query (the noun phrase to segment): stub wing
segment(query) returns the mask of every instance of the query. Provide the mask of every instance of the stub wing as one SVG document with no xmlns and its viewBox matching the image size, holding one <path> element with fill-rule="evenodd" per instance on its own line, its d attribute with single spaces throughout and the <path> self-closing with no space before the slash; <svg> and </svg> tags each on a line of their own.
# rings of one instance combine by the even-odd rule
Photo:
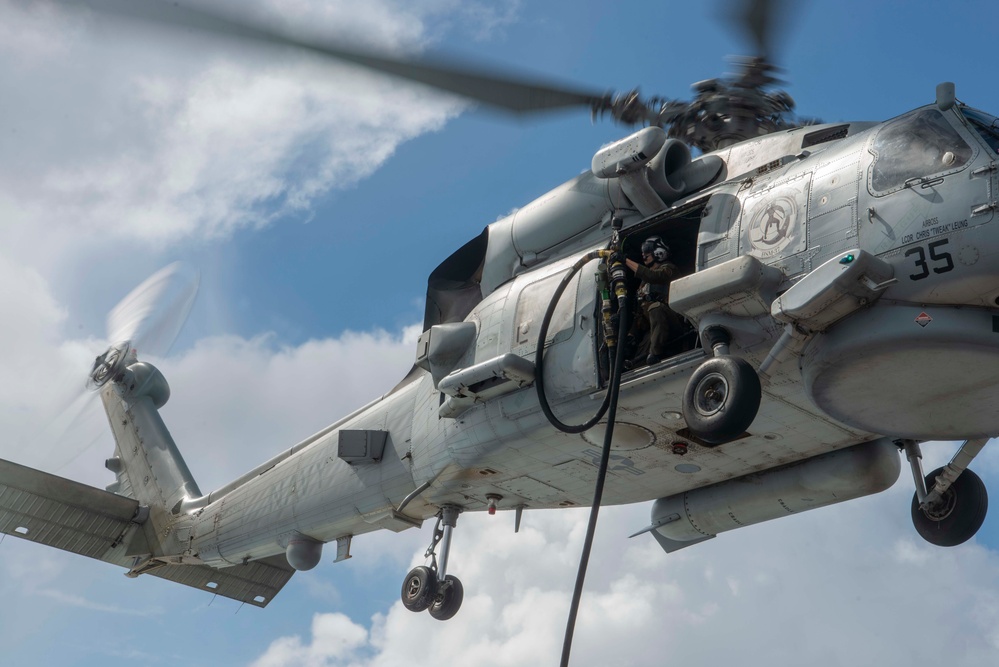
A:
<svg viewBox="0 0 999 667">
<path fill-rule="evenodd" d="M 10 535 L 128 568 L 132 576 L 145 573 L 260 607 L 265 607 L 295 573 L 282 555 L 231 567 L 216 569 L 205 565 L 171 564 L 151 557 L 149 543 L 145 534 L 147 513 L 139 501 L 0 459 L 0 533 Z"/>
</svg>

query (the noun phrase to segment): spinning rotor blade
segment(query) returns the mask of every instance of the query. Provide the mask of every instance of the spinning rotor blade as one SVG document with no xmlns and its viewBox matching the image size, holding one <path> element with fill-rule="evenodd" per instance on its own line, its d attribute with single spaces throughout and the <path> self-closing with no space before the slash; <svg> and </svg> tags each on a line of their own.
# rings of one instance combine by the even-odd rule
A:
<svg viewBox="0 0 999 667">
<path fill-rule="evenodd" d="M 163 356 L 168 352 L 186 320 L 196 296 L 200 278 L 198 272 L 190 266 L 178 262 L 168 266 L 154 274 L 122 299 L 110 312 L 107 319 L 108 342 L 113 345 L 127 341 L 132 348 L 146 355 Z"/>
<path fill-rule="evenodd" d="M 292 46 L 339 61 L 348 63 L 422 84 L 497 108 L 516 113 L 527 113 L 548 110 L 582 107 L 596 112 L 611 109 L 614 103 L 610 95 L 565 87 L 496 71 L 453 66 L 438 60 L 407 58 L 361 49 L 333 39 L 273 24 L 273 20 L 216 8 L 194 7 L 174 2 L 167 3 L 154 0 L 86 0 L 85 5 L 102 13 L 149 23 L 203 31 L 278 46 Z"/>
<path fill-rule="evenodd" d="M 693 85 L 697 97 L 676 118 L 665 121 L 670 125 L 669 134 L 705 152 L 711 152 L 754 137 L 797 126 L 800 121 L 794 117 L 794 100 L 786 91 L 774 89 L 781 82 L 775 75 L 779 70 L 770 60 L 778 40 L 784 33 L 790 13 L 787 0 L 725 0 L 720 5 L 719 17 L 748 35 L 757 55 L 733 58 L 737 71 L 723 78 L 706 80 Z"/>
<path fill-rule="evenodd" d="M 129 293 L 112 309 L 107 318 L 107 333 L 110 347 L 96 358 L 83 388 L 74 390 L 59 412 L 33 441 L 32 447 L 38 451 L 47 468 L 56 473 L 104 438 L 104 429 L 94 407 L 94 393 L 135 361 L 135 351 L 141 351 L 144 355 L 163 356 L 168 352 L 186 320 L 197 294 L 200 274 L 191 267 L 179 262 L 170 265 L 154 274 Z M 82 445 L 67 453 L 65 446 L 68 441 Z"/>
<path fill-rule="evenodd" d="M 754 43 L 757 55 L 766 58 L 770 51 L 770 41 L 773 37 L 772 24 L 774 13 L 774 0 L 751 0 L 747 5 L 745 12 L 741 18 L 744 26 Z"/>
<path fill-rule="evenodd" d="M 385 56 L 352 51 L 330 45 L 316 45 L 289 42 L 318 52 L 330 57 L 426 85 L 497 108 L 517 113 L 527 113 L 539 111 L 577 107 L 600 110 L 610 102 L 609 95 L 569 89 L 502 74 L 454 67 L 438 61 L 425 60 L 417 62 L 391 59 Z"/>
<path fill-rule="evenodd" d="M 775 49 L 783 39 L 790 16 L 793 12 L 790 4 L 785 0 L 738 0 L 742 7 L 736 7 L 737 0 L 729 0 L 730 11 L 725 12 L 728 19 L 738 29 L 745 32 L 752 42 L 757 57 L 767 60 L 773 58 Z"/>
</svg>

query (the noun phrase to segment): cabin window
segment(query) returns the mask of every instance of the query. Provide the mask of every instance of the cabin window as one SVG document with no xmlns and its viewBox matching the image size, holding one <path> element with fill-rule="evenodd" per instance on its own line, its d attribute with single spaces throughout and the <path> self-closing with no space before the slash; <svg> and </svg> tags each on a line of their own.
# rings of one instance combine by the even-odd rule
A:
<svg viewBox="0 0 999 667">
<path fill-rule="evenodd" d="M 927 108 L 906 115 L 886 125 L 878 134 L 871 149 L 875 156 L 871 177 L 871 187 L 876 192 L 887 192 L 911 185 L 918 179 L 955 170 L 966 164 L 974 152 L 937 109 Z"/>
<path fill-rule="evenodd" d="M 991 148 L 994 153 L 999 153 L 999 119 L 983 112 L 965 107 L 961 109 L 963 114 L 971 126 Z"/>
</svg>

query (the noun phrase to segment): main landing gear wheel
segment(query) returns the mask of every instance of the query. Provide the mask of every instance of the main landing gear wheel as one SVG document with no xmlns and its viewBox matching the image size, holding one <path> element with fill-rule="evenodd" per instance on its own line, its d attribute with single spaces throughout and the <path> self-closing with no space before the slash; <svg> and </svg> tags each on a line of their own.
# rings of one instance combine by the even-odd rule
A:
<svg viewBox="0 0 999 667">
<path fill-rule="evenodd" d="M 911 509 L 911 513 L 915 529 L 925 540 L 937 546 L 956 546 L 972 538 L 983 524 L 988 508 L 987 490 L 981 479 L 971 470 L 965 469 L 943 495 L 939 502 L 925 509 L 920 508 L 918 497 L 914 495 Z M 932 488 L 937 477 L 944 468 L 938 468 L 926 476 L 926 483 L 928 490 Z"/>
<path fill-rule="evenodd" d="M 401 594 L 401 598 L 404 605 L 409 611 L 420 612 L 426 610 L 434 603 L 438 592 L 438 585 L 436 572 L 425 566 L 419 566 L 412 569 L 407 575 L 403 583 Z"/>
<path fill-rule="evenodd" d="M 758 376 L 752 366 L 742 358 L 724 355 L 707 359 L 698 367 L 690 378 L 685 388 L 682 406 L 684 419 L 692 433 L 699 439 L 711 444 L 721 444 L 731 441 L 746 431 L 756 416 L 761 402 L 762 390 Z"/>
<path fill-rule="evenodd" d="M 447 569 L 452 533 L 462 508 L 455 505 L 445 505 L 441 508 L 431 543 L 426 552 L 425 556 L 432 559 L 430 566 L 420 566 L 413 569 L 408 573 L 402 585 L 401 596 L 404 605 L 409 611 L 420 612 L 426 610 L 437 620 L 447 620 L 453 617 L 459 610 L 463 600 L 463 586 L 458 578 L 447 574 Z M 440 542 L 442 547 L 439 564 L 437 558 L 436 549 Z"/>
<path fill-rule="evenodd" d="M 460 609 L 463 599 L 463 587 L 459 579 L 451 575 L 447 575 L 443 582 L 439 583 L 436 595 L 429 608 L 430 615 L 435 619 L 443 621 L 452 618 Z"/>
</svg>

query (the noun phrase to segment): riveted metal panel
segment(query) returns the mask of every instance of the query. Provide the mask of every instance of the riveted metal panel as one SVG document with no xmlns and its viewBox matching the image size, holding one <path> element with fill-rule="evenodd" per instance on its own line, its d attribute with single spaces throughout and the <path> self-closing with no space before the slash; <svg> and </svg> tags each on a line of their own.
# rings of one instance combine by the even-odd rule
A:
<svg viewBox="0 0 999 667">
<path fill-rule="evenodd" d="M 0 532 L 93 558 L 116 561 L 126 533 L 133 525 L 131 521 L 139 502 L 69 480 L 6 461 L 0 460 Z"/>
<path fill-rule="evenodd" d="M 295 572 L 287 563 L 283 554 L 241 565 L 217 569 L 203 565 L 165 565 L 151 570 L 147 573 L 155 576 L 259 607 L 265 607 L 290 579 Z"/>
</svg>

